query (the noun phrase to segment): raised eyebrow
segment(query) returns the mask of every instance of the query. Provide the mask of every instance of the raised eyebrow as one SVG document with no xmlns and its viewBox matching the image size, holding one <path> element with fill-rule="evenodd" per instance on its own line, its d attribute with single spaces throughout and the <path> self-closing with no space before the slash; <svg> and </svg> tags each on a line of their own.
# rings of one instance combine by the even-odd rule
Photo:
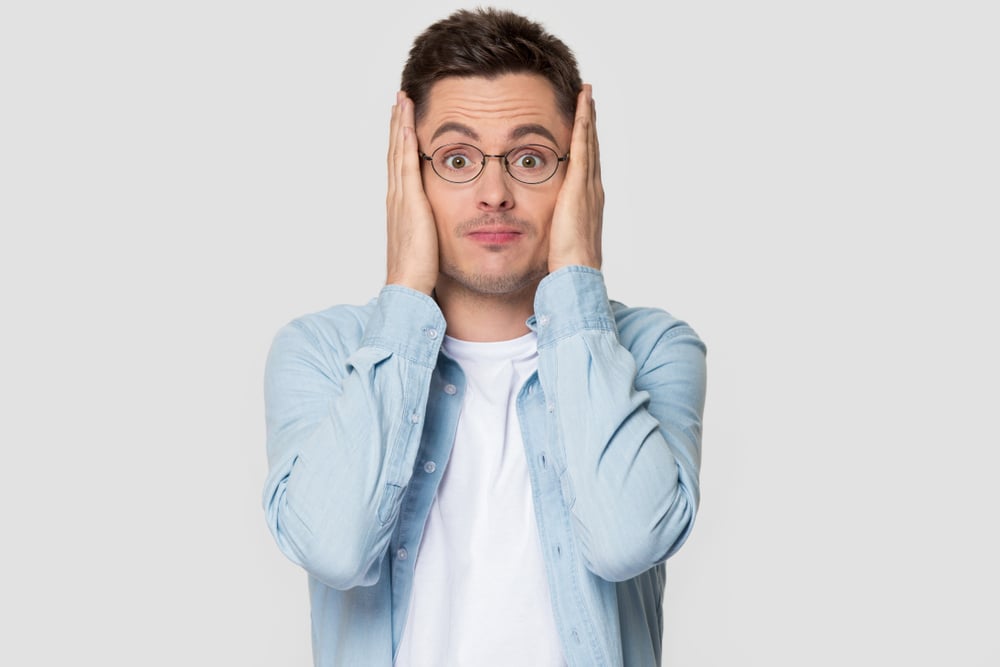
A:
<svg viewBox="0 0 1000 667">
<path fill-rule="evenodd" d="M 532 134 L 542 136 L 550 141 L 555 145 L 559 145 L 552 132 L 545 127 L 539 124 L 526 124 L 514 128 L 510 133 L 509 138 L 512 140 L 518 140 L 528 135 Z"/>
<path fill-rule="evenodd" d="M 457 132 L 466 136 L 476 141 L 480 140 L 479 135 L 471 128 L 463 124 L 452 121 L 444 123 L 436 129 L 431 138 L 431 143 L 440 136 L 448 132 Z"/>
<path fill-rule="evenodd" d="M 539 124 L 526 124 L 514 128 L 509 134 L 510 140 L 519 140 L 526 136 L 534 134 L 547 139 L 554 144 L 558 143 L 553 133 L 544 126 Z M 453 121 L 449 121 L 444 123 L 436 129 L 431 138 L 432 142 L 442 135 L 448 132 L 456 132 L 464 135 L 475 141 L 480 141 L 480 137 L 477 132 L 467 125 Z"/>
</svg>

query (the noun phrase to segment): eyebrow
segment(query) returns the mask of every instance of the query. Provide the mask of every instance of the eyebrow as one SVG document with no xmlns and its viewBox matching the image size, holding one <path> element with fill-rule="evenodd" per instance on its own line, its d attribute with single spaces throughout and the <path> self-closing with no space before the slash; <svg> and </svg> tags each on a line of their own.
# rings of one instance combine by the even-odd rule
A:
<svg viewBox="0 0 1000 667">
<path fill-rule="evenodd" d="M 431 138 L 432 142 L 442 135 L 448 132 L 457 132 L 466 136 L 474 140 L 479 141 L 480 139 L 479 135 L 471 128 L 463 124 L 456 122 L 446 122 L 437 128 Z"/>
<path fill-rule="evenodd" d="M 516 127 L 510 134 L 510 139 L 519 139 L 525 136 L 532 134 L 542 136 L 550 141 L 555 145 L 559 145 L 555 137 L 547 128 L 539 124 L 526 124 Z"/>
<path fill-rule="evenodd" d="M 516 140 L 532 134 L 544 137 L 550 141 L 555 145 L 559 145 L 552 132 L 542 125 L 538 124 L 525 124 L 517 127 L 512 130 L 509 135 L 509 139 Z M 480 141 L 480 136 L 470 127 L 461 123 L 451 121 L 444 123 L 436 129 L 431 138 L 432 142 L 442 135 L 448 132 L 456 132 L 464 135 L 476 141 Z"/>
</svg>

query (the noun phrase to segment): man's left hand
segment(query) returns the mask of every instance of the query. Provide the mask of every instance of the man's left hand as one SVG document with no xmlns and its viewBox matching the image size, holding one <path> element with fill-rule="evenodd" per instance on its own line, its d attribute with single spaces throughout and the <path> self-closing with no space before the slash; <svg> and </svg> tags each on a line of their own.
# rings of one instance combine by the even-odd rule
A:
<svg viewBox="0 0 1000 667">
<path fill-rule="evenodd" d="M 556 202 L 552 220 L 548 263 L 549 273 L 569 265 L 582 265 L 600 269 L 602 257 L 601 242 L 604 194 L 601 178 L 599 148 L 596 127 L 596 109 L 593 101 L 591 84 L 584 84 L 578 98 L 570 149 L 570 157 L 567 173 Z"/>
</svg>

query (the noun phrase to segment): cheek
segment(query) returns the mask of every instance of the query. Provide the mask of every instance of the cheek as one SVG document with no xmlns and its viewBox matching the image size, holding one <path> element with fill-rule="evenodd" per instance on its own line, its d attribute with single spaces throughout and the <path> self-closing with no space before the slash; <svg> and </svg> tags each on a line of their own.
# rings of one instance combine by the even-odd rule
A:
<svg viewBox="0 0 1000 667">
<path fill-rule="evenodd" d="M 432 174 L 430 178 L 425 180 L 424 192 L 431 209 L 440 242 L 452 237 L 452 228 L 465 218 L 470 217 L 467 211 L 463 212 L 461 199 L 456 192 L 445 183 Z"/>
<path fill-rule="evenodd" d="M 428 176 L 426 169 L 423 174 L 423 190 L 428 201 L 435 216 L 444 215 L 447 209 L 448 197 L 441 185 L 440 180 L 432 173 Z"/>
<path fill-rule="evenodd" d="M 557 184 L 551 184 L 551 187 L 541 190 L 532 191 L 530 197 L 523 202 L 529 205 L 532 210 L 536 212 L 538 222 L 541 223 L 546 231 L 551 222 L 557 199 L 559 189 Z"/>
</svg>

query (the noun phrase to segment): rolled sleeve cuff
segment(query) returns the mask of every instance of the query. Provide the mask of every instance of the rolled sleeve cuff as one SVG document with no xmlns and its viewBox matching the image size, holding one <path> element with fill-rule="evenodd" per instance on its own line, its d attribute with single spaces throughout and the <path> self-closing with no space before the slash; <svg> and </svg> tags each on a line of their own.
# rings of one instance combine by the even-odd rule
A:
<svg viewBox="0 0 1000 667">
<path fill-rule="evenodd" d="M 617 333 L 613 312 L 608 297 L 602 273 L 595 269 L 583 266 L 567 266 L 549 275 L 541 281 L 535 295 L 535 313 L 528 321 L 528 325 L 538 334 L 538 348 L 552 344 L 562 338 L 584 330 L 596 330 Z"/>
<path fill-rule="evenodd" d="M 375 310 L 366 327 L 362 345 L 383 348 L 419 364 L 433 368 L 436 363 L 440 347 L 446 331 L 446 324 L 442 313 L 436 302 L 427 295 L 412 289 L 397 285 L 385 285 L 376 300 Z"/>
</svg>

